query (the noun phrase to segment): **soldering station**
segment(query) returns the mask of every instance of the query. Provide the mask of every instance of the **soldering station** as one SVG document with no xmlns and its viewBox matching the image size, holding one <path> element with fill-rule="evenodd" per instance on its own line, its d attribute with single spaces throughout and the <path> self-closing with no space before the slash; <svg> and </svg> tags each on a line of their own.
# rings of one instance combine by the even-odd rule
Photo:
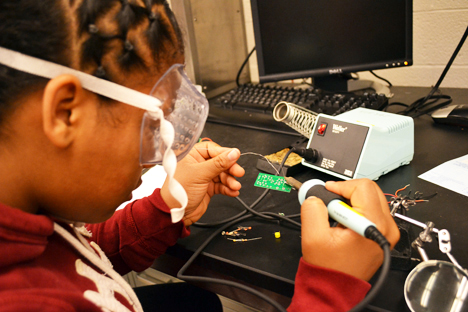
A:
<svg viewBox="0 0 468 312">
<path fill-rule="evenodd" d="M 0 263 L 0 277 L 6 276 L 6 310 L 11 297 L 22 304 L 22 291 L 13 294 L 10 283 L 23 268 L 38 273 L 55 272 L 43 257 L 63 248 L 57 238 L 75 247 L 72 264 L 59 269 L 70 270 L 84 282 L 75 289 L 83 294 L 86 305 L 70 292 L 70 304 L 105 310 L 147 310 L 132 288 L 183 281 L 187 291 L 158 288 L 163 297 L 191 304 L 190 312 L 202 296 L 218 298 L 225 312 L 223 297 L 245 307 L 242 311 L 309 311 L 310 300 L 328 307 L 341 304 L 352 311 L 468 312 L 467 248 L 452 253 L 452 242 L 465 240 L 468 181 L 457 170 L 468 172 L 466 132 L 468 126 L 467 49 L 448 87 L 439 88 L 468 36 L 467 27 L 435 85 L 427 82 L 440 65 L 451 41 L 468 18 L 468 1 L 315 1 L 301 0 L 173 1 L 81 1 L 65 9 L 58 5 L 55 20 L 62 23 L 73 16 L 65 31 L 52 33 L 47 44 L 76 47 L 80 51 L 68 59 L 66 53 L 41 54 L 35 41 L 28 45 L 7 32 L 0 50 L 0 90 L 22 79 L 24 83 L 1 95 L 0 117 L 8 147 L 30 142 L 37 152 L 42 148 L 32 139 L 48 137 L 46 148 L 61 167 L 70 162 L 76 179 L 85 177 L 75 159 L 98 157 L 95 167 L 103 170 L 86 177 L 86 182 L 102 174 L 106 187 L 75 204 L 76 208 L 95 200 L 99 201 L 82 211 L 63 205 L 89 189 L 84 187 L 75 192 L 55 191 L 59 175 L 43 186 L 37 180 L 47 176 L 46 167 L 21 180 L 13 168 L 15 154 L 4 153 L 7 176 L 20 183 L 16 195 L 26 195 L 17 200 L 6 189 L 3 206 L 19 218 L 7 218 L 7 251 L 18 231 L 9 220 L 41 218 L 39 239 L 29 238 L 37 247 L 12 257 L 20 264 Z M 153 194 L 138 202 L 126 202 L 113 217 L 106 211 L 110 223 L 93 226 L 94 238 L 81 222 L 101 222 L 103 212 L 91 217 L 91 207 L 105 208 L 130 195 L 138 179 L 149 171 L 144 180 Z M 90 136 L 80 123 L 91 111 L 93 126 L 103 110 L 109 111 L 113 122 L 89 148 L 68 148 Z M 32 16 L 12 14 L 16 21 L 7 21 L 2 30 L 20 30 Z M 114 149 L 98 155 L 92 147 L 118 135 L 124 136 L 122 148 L 116 140 L 108 140 Z M 38 304 L 54 306 L 52 285 L 37 292 Z M 40 116 L 44 131 L 30 138 L 28 129 L 15 131 Z M 152 270 L 170 276 L 165 280 L 131 278 Z M 444 176 L 434 169 L 461 158 Z M 432 202 L 419 210 L 411 210 L 416 204 L 435 199 L 444 202 Z M 118 105 L 95 106 L 103 100 L 118 101 Z M 393 70 L 392 82 L 377 75 Z M 139 160 L 137 154 L 136 130 L 140 130 Z M 21 156 L 34 148 L 14 149 Z M 44 279 L 58 289 L 60 280 Z M 8 118 L 22 123 L 10 129 Z M 197 300 L 181 300 L 192 291 Z M 61 228 L 71 214 L 70 229 Z M 442 53 L 435 60 L 429 47 Z M 118 233 L 113 243 L 105 233 Z M 17 90 L 32 89 L 24 98 Z M 436 14 L 443 23 L 431 23 Z M 156 84 L 148 91 L 146 80 Z M 90 189 L 99 183 L 82 183 Z M 64 123 L 71 134 L 65 139 Z M 115 196 L 103 206 L 105 196 Z M 118 122 L 118 133 L 109 134 Z M 79 30 L 69 37 L 68 28 Z M 5 3 L 6 12 L 16 7 Z M 161 164 L 165 171 L 152 172 Z M 118 164 L 122 170 L 109 173 Z M 21 104 L 34 110 L 17 109 Z M 116 157 L 103 159 L 118 150 Z M 37 28 L 44 35 L 49 28 Z M 443 177 L 445 184 L 433 182 Z M 407 189 L 411 183 L 418 191 Z M 151 302 L 152 309 L 162 309 Z"/>
<path fill-rule="evenodd" d="M 327 207 L 332 227 L 340 224 L 377 243 L 384 251 L 384 260 L 370 293 L 350 311 L 362 311 L 374 299 L 384 283 L 391 266 L 391 261 L 396 260 L 393 265 L 408 268 L 412 248 L 418 251 L 423 261 L 409 275 L 405 285 L 405 296 L 408 307 L 413 311 L 468 311 L 464 305 L 468 290 L 468 273 L 451 254 L 450 236 L 447 230 L 437 230 L 432 222 L 423 223 L 407 217 L 403 211 L 409 210 L 404 198 L 396 195 L 390 200 L 391 214 L 399 226 L 404 253 L 394 249 L 391 253 L 389 244 L 374 224 L 353 208 L 348 200 L 328 191 L 323 180 L 315 179 L 300 181 L 293 177 L 294 173 L 307 170 L 330 180 L 347 180 L 364 178 L 376 180 L 393 171 L 412 162 L 415 150 L 414 118 L 431 113 L 451 102 L 450 97 L 434 95 L 467 36 L 468 29 L 438 81 L 427 96 L 411 104 L 393 103 L 407 107 L 398 113 L 388 112 L 390 93 L 365 95 L 336 94 L 328 95 L 318 88 L 298 88 L 243 85 L 215 99 L 208 120 L 219 124 L 240 125 L 232 120 L 240 117 L 243 127 L 264 130 L 266 125 L 259 125 L 267 118 L 261 114 L 269 112 L 277 123 L 272 127 L 269 121 L 268 131 L 283 133 L 294 132 L 303 139 L 298 145 L 293 144 L 277 163 L 262 159 L 257 164 L 260 174 L 254 186 L 266 189 L 252 204 L 247 204 L 240 197 L 235 198 L 245 207 L 244 211 L 230 218 L 211 224 L 197 224 L 202 227 L 216 226 L 210 237 L 196 250 L 177 275 L 180 279 L 197 282 L 211 282 L 235 287 L 256 295 L 279 311 L 286 311 L 279 303 L 260 292 L 238 283 L 226 280 L 192 276 L 185 273 L 188 268 L 211 241 L 222 233 L 239 233 L 229 229 L 250 218 L 256 218 L 280 224 L 288 224 L 300 230 L 301 223 L 293 219 L 301 216 L 269 212 L 260 212 L 254 209 L 267 195 L 270 190 L 288 191 L 292 188 L 298 192 L 298 208 L 309 196 L 315 196 L 323 200 Z M 269 73 L 265 67 L 275 58 L 266 59 L 264 54 L 275 50 L 260 46 L 256 48 L 262 63 L 260 70 L 261 82 L 275 81 L 282 73 Z M 432 235 L 438 235 L 439 249 L 450 258 L 451 263 L 429 259 L 423 245 L 432 242 Z M 444 293 L 443 282 L 427 290 L 432 278 L 445 281 L 439 274 L 447 277 L 448 293 L 447 303 L 433 302 L 428 306 L 429 291 Z M 284 164 L 292 153 L 298 154 L 301 160 L 294 171 Z M 417 239 L 410 243 L 408 232 L 409 225 L 424 229 Z M 256 119 L 260 124 L 250 125 L 248 120 L 257 114 L 263 117 Z M 320 83 L 332 83 L 336 81 L 322 77 L 316 77 Z M 233 242 L 248 242 L 248 238 L 227 238 Z M 408 61 L 396 62 L 391 66 L 408 66 Z M 230 116 L 225 121 L 218 118 L 228 111 Z M 273 235 L 277 239 L 281 239 L 281 232 L 275 231 Z M 257 101 L 258 97 L 267 99 L 265 103 Z M 249 53 L 243 67 L 255 48 Z M 448 100 L 442 103 L 436 103 L 441 99 Z M 263 26 L 257 21 L 257 28 Z M 295 77 L 280 76 L 286 79 Z M 262 240 L 256 237 L 251 240 Z"/>
</svg>

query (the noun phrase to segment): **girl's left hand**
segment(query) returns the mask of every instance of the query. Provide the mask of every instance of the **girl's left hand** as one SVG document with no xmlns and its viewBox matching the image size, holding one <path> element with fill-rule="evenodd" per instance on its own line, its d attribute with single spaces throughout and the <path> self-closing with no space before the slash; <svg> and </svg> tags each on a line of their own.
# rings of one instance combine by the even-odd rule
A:
<svg viewBox="0 0 468 312">
<path fill-rule="evenodd" d="M 245 171 L 237 162 L 240 156 L 240 152 L 238 149 L 221 147 L 217 144 L 212 142 L 202 142 L 195 145 L 188 155 L 178 162 L 176 171 L 174 177 L 186 190 L 188 197 L 188 204 L 185 211 L 185 215 L 183 219 L 185 226 L 189 226 L 199 220 L 206 210 L 212 196 L 216 194 L 221 194 L 233 197 L 238 196 L 241 185 L 236 179 L 243 176 Z M 161 189 L 161 196 L 170 208 L 178 207 L 179 203 L 170 195 L 166 181 Z"/>
</svg>

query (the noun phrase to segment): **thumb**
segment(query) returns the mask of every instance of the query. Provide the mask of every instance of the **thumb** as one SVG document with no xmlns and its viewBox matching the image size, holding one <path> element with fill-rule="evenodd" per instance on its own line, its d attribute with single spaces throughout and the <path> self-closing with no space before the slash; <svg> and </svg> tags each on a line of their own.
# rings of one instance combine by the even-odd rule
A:
<svg viewBox="0 0 468 312">
<path fill-rule="evenodd" d="M 213 178 L 223 172 L 227 170 L 236 163 L 240 156 L 240 151 L 236 148 L 232 149 L 229 149 L 218 155 L 208 160 L 203 164 L 204 170 Z"/>
<path fill-rule="evenodd" d="M 302 205 L 301 210 L 302 234 L 303 239 L 307 240 L 311 239 L 315 240 L 327 233 L 330 227 L 328 216 L 328 212 L 326 207 L 322 200 L 312 196 L 305 200 Z"/>
</svg>

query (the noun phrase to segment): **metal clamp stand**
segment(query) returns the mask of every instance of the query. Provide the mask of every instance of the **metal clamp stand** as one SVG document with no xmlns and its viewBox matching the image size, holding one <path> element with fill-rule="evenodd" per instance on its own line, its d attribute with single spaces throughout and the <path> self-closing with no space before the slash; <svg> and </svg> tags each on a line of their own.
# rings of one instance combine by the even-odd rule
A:
<svg viewBox="0 0 468 312">
<path fill-rule="evenodd" d="M 451 253 L 451 246 L 450 235 L 448 230 L 444 229 L 440 230 L 434 227 L 435 226 L 433 222 L 429 221 L 425 223 L 420 222 L 408 217 L 395 212 L 393 216 L 400 219 L 417 226 L 422 228 L 423 230 L 419 235 L 412 243 L 412 247 L 417 249 L 423 261 L 429 260 L 427 254 L 423 248 L 424 243 L 431 243 L 433 240 L 431 234 L 434 233 L 438 236 L 439 249 L 442 253 L 446 254 L 452 263 L 462 271 L 467 271 L 463 268 L 462 268 Z"/>
</svg>

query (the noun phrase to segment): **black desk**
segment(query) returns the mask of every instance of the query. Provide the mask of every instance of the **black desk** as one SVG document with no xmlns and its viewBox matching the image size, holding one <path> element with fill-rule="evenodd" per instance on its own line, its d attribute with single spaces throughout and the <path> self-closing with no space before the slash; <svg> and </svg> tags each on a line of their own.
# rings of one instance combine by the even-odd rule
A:
<svg viewBox="0 0 468 312">
<path fill-rule="evenodd" d="M 238 224 L 244 226 L 252 226 L 248 237 L 263 237 L 259 240 L 239 243 L 233 243 L 221 235 L 211 242 L 186 274 L 218 277 L 239 281 L 262 291 L 275 299 L 286 307 L 293 293 L 294 279 L 301 253 L 300 238 L 300 231 L 292 225 L 253 218 Z M 463 267 L 468 267 L 468 251 L 464 233 L 468 225 L 468 198 L 418 178 L 419 175 L 446 161 L 468 154 L 468 129 L 457 127 L 435 124 L 429 116 L 423 116 L 415 119 L 415 154 L 411 164 L 397 169 L 380 178 L 377 182 L 385 193 L 393 193 L 398 189 L 408 184 L 413 192 L 418 191 L 428 195 L 437 192 L 438 195 L 426 203 L 420 203 L 410 209 L 407 215 L 422 222 L 433 221 L 436 228 L 449 230 L 452 240 L 452 254 Z M 242 153 L 251 152 L 267 155 L 278 151 L 294 143 L 297 137 L 217 124 L 207 123 L 203 135 L 224 146 L 239 148 Z M 213 229 L 192 227 L 192 234 L 187 238 L 181 240 L 153 265 L 155 269 L 174 275 L 195 250 L 209 237 Z M 373 301 L 373 305 L 392 311 L 409 311 L 404 300 L 403 286 L 408 270 L 392 270 L 386 283 L 377 298 Z M 271 191 L 255 209 L 289 215 L 299 213 L 300 209 L 295 190 L 290 193 Z M 244 209 L 236 199 L 215 195 L 207 212 L 200 221 L 208 223 L 226 219 L 237 214 Z M 248 204 L 253 203 L 264 190 L 253 186 L 259 171 L 255 168 L 258 156 L 242 155 L 239 162 L 246 170 L 246 175 L 240 180 L 243 185 L 240 196 Z M 272 307 L 253 296 L 242 291 L 219 285 L 211 284 L 202 285 L 223 295 L 265 311 L 274 311 Z M 409 103 L 428 94 L 429 88 L 416 88 L 394 87 L 395 97 L 389 101 Z M 315 177 L 324 180 L 336 180 L 336 178 L 304 167 L 304 171 L 294 177 L 302 182 Z M 468 89 L 443 89 L 444 93 L 452 96 L 454 104 L 468 103 Z M 438 250 L 438 245 L 435 241 L 426 248 L 430 258 L 448 260 Z M 412 228 L 411 239 L 421 231 L 417 228 Z M 280 240 L 273 237 L 276 230 L 281 232 Z"/>
</svg>

